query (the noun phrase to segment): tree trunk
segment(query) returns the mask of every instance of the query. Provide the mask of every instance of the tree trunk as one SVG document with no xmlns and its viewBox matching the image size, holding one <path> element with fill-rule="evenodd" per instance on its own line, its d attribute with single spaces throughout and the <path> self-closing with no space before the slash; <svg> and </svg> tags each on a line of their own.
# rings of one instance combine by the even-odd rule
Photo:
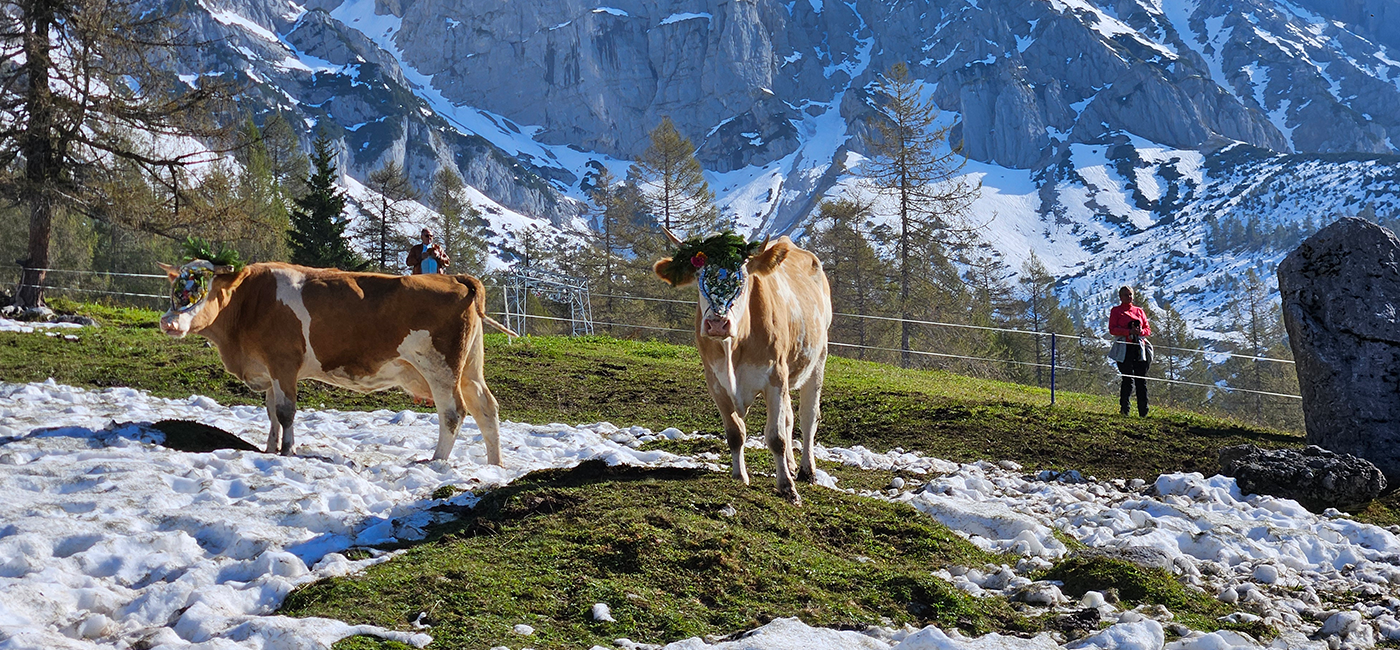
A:
<svg viewBox="0 0 1400 650">
<path fill-rule="evenodd" d="M 54 7 L 46 0 L 35 0 L 26 6 L 24 44 L 28 81 L 26 102 L 29 108 L 29 122 L 20 142 L 20 151 L 26 161 L 24 199 L 30 210 L 30 222 L 27 258 L 24 262 L 18 301 L 23 306 L 34 307 L 43 306 L 43 284 L 50 261 L 50 242 L 54 209 L 51 188 L 59 179 L 58 153 L 54 139 L 54 109 L 49 72 L 52 64 L 50 34 L 54 21 Z"/>
<path fill-rule="evenodd" d="M 47 195 L 40 190 L 30 200 L 30 218 L 28 248 L 28 258 L 23 261 L 24 270 L 21 276 L 21 287 L 19 293 L 19 305 L 26 307 L 43 307 L 43 286 L 50 263 L 50 243 L 52 226 L 53 206 Z"/>
<path fill-rule="evenodd" d="M 901 368 L 911 368 L 911 355 L 910 348 L 911 326 L 909 321 L 912 317 L 909 305 L 910 286 L 909 247 L 910 200 L 909 195 L 910 190 L 907 180 L 901 183 L 901 232 L 900 239 L 901 261 L 900 267 L 901 279 L 900 298 L 901 320 Z"/>
</svg>

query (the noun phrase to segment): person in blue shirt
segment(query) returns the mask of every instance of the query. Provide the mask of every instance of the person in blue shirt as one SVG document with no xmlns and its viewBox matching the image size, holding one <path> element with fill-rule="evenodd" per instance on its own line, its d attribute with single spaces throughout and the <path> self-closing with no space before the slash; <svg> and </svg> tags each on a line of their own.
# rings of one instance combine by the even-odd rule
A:
<svg viewBox="0 0 1400 650">
<path fill-rule="evenodd" d="M 406 263 L 411 269 L 412 274 L 444 273 L 446 267 L 450 265 L 450 259 L 440 245 L 434 242 L 433 234 L 426 228 L 420 231 L 421 243 L 412 247 L 408 253 Z"/>
</svg>

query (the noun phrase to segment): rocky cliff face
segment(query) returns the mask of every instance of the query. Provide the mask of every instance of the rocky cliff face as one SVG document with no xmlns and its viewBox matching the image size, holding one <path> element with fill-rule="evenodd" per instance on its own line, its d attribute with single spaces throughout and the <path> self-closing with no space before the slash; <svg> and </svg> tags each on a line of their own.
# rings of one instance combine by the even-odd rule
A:
<svg viewBox="0 0 1400 650">
<path fill-rule="evenodd" d="M 1368 207 L 1383 218 L 1400 209 L 1400 180 L 1386 175 L 1400 136 L 1400 14 L 1388 0 L 518 0 L 311 0 L 305 5 L 269 0 L 204 0 L 190 19 L 202 34 L 222 42 L 188 70 L 237 70 L 253 83 L 249 106 L 293 114 L 311 129 L 325 127 L 343 142 L 347 170 L 359 178 L 389 159 L 398 159 L 424 189 L 435 170 L 452 165 L 485 196 L 514 211 L 560 223 L 581 211 L 587 175 L 604 164 L 621 176 L 663 115 L 696 143 L 724 209 L 740 227 L 765 232 L 797 232 L 821 197 L 854 190 L 877 77 L 896 62 L 906 62 L 939 106 L 985 187 L 980 210 L 994 242 L 1013 269 L 1030 248 L 1080 290 L 1125 271 L 1123 259 L 1097 260 L 1106 250 L 1153 250 L 1163 292 L 1204 291 L 1179 260 L 1196 254 L 1208 223 L 1238 215 L 1297 229 L 1309 209 L 1319 223 Z"/>
</svg>

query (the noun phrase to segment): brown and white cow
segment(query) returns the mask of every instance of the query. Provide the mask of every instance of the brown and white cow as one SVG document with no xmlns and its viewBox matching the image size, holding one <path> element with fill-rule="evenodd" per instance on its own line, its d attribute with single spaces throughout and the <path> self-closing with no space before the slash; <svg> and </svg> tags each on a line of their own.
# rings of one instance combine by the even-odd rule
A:
<svg viewBox="0 0 1400 650">
<path fill-rule="evenodd" d="M 197 259 L 178 268 L 161 264 L 173 282 L 172 307 L 160 320 L 161 330 L 177 339 L 196 332 L 216 344 L 226 369 L 256 391 L 264 391 L 271 425 L 266 452 L 292 455 L 298 379 L 311 379 L 359 391 L 376 391 L 400 387 L 416 398 L 436 401 L 440 427 L 433 460 L 448 459 L 466 412 L 472 415 L 483 435 L 489 463 L 501 465 L 497 403 L 483 378 L 483 322 L 509 332 L 485 314 L 483 285 L 471 276 L 438 274 L 402 276 L 312 268 L 280 263 L 257 263 L 237 270 Z"/>
<path fill-rule="evenodd" d="M 735 255 L 705 255 L 692 252 L 741 240 L 730 233 L 702 241 L 683 242 L 666 232 L 682 248 L 676 257 L 659 260 L 653 267 L 659 277 L 676 287 L 697 283 L 700 296 L 695 319 L 696 343 L 703 361 L 707 387 L 722 416 L 732 459 L 732 475 L 747 485 L 749 480 L 744 457 L 747 410 L 760 392 L 764 395 L 768 413 L 764 434 L 765 445 L 774 454 L 779 494 L 796 503 L 800 503 L 793 477 L 809 482 L 815 479 L 813 452 L 832 314 L 830 289 L 819 259 L 811 253 L 795 246 L 787 236 L 767 245 L 752 245 Z M 790 390 L 800 390 L 800 423 L 803 436 L 801 466 L 794 462 L 792 437 L 793 413 Z M 728 257 L 727 263 L 715 258 Z"/>
</svg>

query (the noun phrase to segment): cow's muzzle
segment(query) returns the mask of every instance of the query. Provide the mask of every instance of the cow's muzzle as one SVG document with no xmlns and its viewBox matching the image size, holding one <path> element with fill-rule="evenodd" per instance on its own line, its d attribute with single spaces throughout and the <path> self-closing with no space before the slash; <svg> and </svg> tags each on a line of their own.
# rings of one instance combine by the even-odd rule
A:
<svg viewBox="0 0 1400 650">
<path fill-rule="evenodd" d="M 183 325 L 180 321 L 179 315 L 165 314 L 160 320 L 159 324 L 161 331 L 170 336 L 176 338 L 182 338 L 188 334 L 188 328 Z"/>
<path fill-rule="evenodd" d="M 732 334 L 732 320 L 728 317 L 708 317 L 703 320 L 702 332 L 705 336 L 713 338 L 729 338 Z"/>
</svg>

